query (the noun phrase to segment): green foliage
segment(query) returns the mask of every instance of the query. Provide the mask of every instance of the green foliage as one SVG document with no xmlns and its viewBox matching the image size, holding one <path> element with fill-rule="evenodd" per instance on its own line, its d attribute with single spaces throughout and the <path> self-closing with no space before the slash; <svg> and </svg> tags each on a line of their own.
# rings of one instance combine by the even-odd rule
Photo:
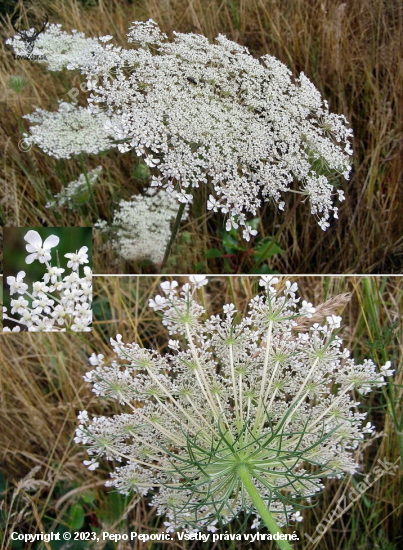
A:
<svg viewBox="0 0 403 550">
<path fill-rule="evenodd" d="M 134 167 L 132 174 L 135 179 L 143 182 L 147 182 L 150 178 L 151 177 L 151 173 L 149 167 L 143 162 L 138 162 Z"/>
<path fill-rule="evenodd" d="M 21 76 L 13 76 L 13 75 L 9 77 L 8 83 L 8 87 L 15 92 L 15 93 L 20 94 L 28 84 L 25 78 Z"/>
<path fill-rule="evenodd" d="M 97 512 L 97 516 L 102 523 L 106 525 L 112 525 L 121 520 L 124 513 L 129 500 L 130 499 L 115 491 L 110 491 L 104 495 L 104 498 Z"/>
<path fill-rule="evenodd" d="M 219 259 L 223 260 L 226 272 L 230 273 L 238 271 L 249 257 L 253 258 L 254 264 L 250 272 L 254 274 L 267 274 L 276 273 L 277 271 L 271 269 L 267 263 L 269 259 L 284 252 L 272 237 L 268 236 L 257 240 L 253 247 L 242 238 L 240 229 L 231 228 L 230 232 L 223 228 L 219 230 L 219 235 L 221 242 L 221 248 L 210 248 L 205 253 L 205 259 L 210 260 Z M 260 218 L 254 218 L 247 223 L 255 229 L 259 226 Z M 205 270 L 205 263 L 200 263 L 195 266 L 196 271 L 201 271 Z"/>
<path fill-rule="evenodd" d="M 69 514 L 67 523 L 70 530 L 73 531 L 79 530 L 84 524 L 85 518 L 85 514 L 84 510 L 83 505 L 77 503 L 72 506 L 69 510 Z"/>
</svg>

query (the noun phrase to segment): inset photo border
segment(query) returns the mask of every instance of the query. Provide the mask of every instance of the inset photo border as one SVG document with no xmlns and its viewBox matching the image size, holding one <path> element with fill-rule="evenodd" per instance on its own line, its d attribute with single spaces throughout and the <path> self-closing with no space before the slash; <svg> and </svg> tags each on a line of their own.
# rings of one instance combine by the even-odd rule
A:
<svg viewBox="0 0 403 550">
<path fill-rule="evenodd" d="M 3 260 L 4 264 L 3 289 L 3 331 L 27 331 L 34 332 L 63 331 L 86 332 L 91 330 L 92 314 L 92 228 L 53 228 L 5 227 L 4 232 Z"/>
</svg>

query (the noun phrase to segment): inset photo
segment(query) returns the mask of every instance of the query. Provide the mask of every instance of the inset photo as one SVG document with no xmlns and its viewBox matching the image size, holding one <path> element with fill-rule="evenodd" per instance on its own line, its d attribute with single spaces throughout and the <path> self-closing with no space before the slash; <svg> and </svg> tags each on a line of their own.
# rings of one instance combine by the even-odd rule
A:
<svg viewBox="0 0 403 550">
<path fill-rule="evenodd" d="M 92 313 L 92 228 L 88 227 L 79 228 L 41 227 L 5 227 L 4 232 L 4 242 L 3 257 L 4 265 L 3 288 L 3 331 L 57 332 L 62 331 L 87 332 L 91 331 Z"/>
</svg>

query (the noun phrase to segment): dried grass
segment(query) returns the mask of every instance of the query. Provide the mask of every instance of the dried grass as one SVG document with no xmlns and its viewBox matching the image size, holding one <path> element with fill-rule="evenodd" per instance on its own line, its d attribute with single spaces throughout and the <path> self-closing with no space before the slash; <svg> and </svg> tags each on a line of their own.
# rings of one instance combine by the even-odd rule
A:
<svg viewBox="0 0 403 550">
<path fill-rule="evenodd" d="M 366 0 L 335 4 L 329 0 L 276 0 L 149 0 L 133 4 L 115 0 L 99 1 L 97 6 L 84 9 L 76 0 L 44 1 L 29 9 L 27 22 L 40 22 L 46 12 L 51 22 L 61 22 L 66 29 L 76 28 L 90 35 L 113 34 L 120 43 L 125 44 L 125 32 L 130 21 L 152 17 L 167 31 L 200 32 L 212 38 L 221 32 L 249 47 L 254 55 L 270 53 L 289 65 L 295 75 L 303 70 L 329 101 L 331 110 L 345 114 L 354 127 L 354 170 L 351 182 L 345 185 L 347 199 L 340 209 L 340 219 L 324 235 L 303 203 L 292 212 L 293 199 L 287 198 L 287 208 L 291 213 L 279 237 L 279 244 L 286 252 L 270 259 L 270 267 L 281 272 L 298 273 L 399 273 L 403 271 L 403 220 L 401 215 L 403 160 L 403 67 L 401 60 L 403 29 L 403 9 L 400 1 Z M 80 76 L 67 73 L 50 74 L 42 67 L 26 60 L 14 60 L 9 47 L 0 43 L 0 53 L 3 63 L 0 74 L 0 89 L 3 99 L 0 105 L 1 124 L 0 139 L 2 151 L 0 212 L 6 225 L 32 226 L 41 225 L 60 226 L 91 225 L 99 216 L 112 220 L 112 204 L 140 191 L 143 185 L 132 176 L 134 156 L 114 153 L 102 158 L 105 173 L 95 192 L 97 205 L 74 211 L 45 209 L 44 204 L 69 181 L 76 178 L 81 168 L 76 161 L 54 161 L 36 149 L 21 154 L 17 145 L 27 121 L 21 121 L 21 112 L 30 113 L 35 105 L 49 110 L 56 108 L 56 99 L 67 99 L 67 92 L 73 86 L 79 87 Z M 197 264 L 203 262 L 205 250 L 221 246 L 218 231 L 222 225 L 222 217 L 206 216 L 202 191 L 189 222 L 182 230 L 185 234 L 169 267 L 171 272 L 184 273 L 194 271 Z M 95 272 L 150 272 L 154 268 L 114 262 L 112 251 L 102 248 L 98 235 Z M 262 211 L 261 236 L 273 236 L 283 224 L 285 215 L 265 206 Z M 252 254 L 246 253 L 231 257 L 232 272 L 248 272 L 253 265 Z M 16 74 L 23 76 L 29 84 L 19 97 L 7 87 L 9 77 Z M 199 268 L 207 272 L 223 272 L 222 259 L 212 259 Z M 7 19 L 2 30 L 7 37 L 14 34 Z M 97 166 L 99 160 L 90 158 L 87 169 Z"/>
</svg>

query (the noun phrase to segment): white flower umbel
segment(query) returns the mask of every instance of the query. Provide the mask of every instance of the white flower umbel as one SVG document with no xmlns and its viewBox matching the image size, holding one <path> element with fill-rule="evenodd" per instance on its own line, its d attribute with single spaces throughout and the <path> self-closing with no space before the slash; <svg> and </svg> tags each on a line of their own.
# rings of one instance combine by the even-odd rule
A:
<svg viewBox="0 0 403 550">
<path fill-rule="evenodd" d="M 91 305 L 92 301 L 92 272 L 90 266 L 84 266 L 80 275 L 80 266 L 88 263 L 87 246 L 82 247 L 74 253 L 64 254 L 68 259 L 67 268 L 71 269 L 67 274 L 65 269 L 52 264 L 52 258 L 51 249 L 59 244 L 59 237 L 51 234 L 44 242 L 37 231 L 29 230 L 24 238 L 27 242 L 26 249 L 30 253 L 25 260 L 28 265 L 37 260 L 46 266 L 46 270 L 41 280 L 33 282 L 31 291 L 24 281 L 26 275 L 25 271 L 20 271 L 16 277 L 8 276 L 7 280 L 10 290 L 10 296 L 17 293 L 18 297 L 11 300 L 11 317 L 7 313 L 7 309 L 3 307 L 3 319 L 7 319 L 19 324 L 11 330 L 18 332 L 22 326 L 29 331 L 85 331 L 91 331 L 92 315 Z M 4 327 L 2 331 L 10 331 L 9 327 Z"/>
<path fill-rule="evenodd" d="M 108 226 L 103 220 L 94 225 L 103 231 L 113 234 L 111 242 L 112 246 L 121 257 L 128 261 L 133 261 L 147 258 L 157 265 L 162 262 L 167 244 L 171 235 L 171 225 L 178 211 L 177 202 L 162 189 L 158 192 L 154 189 L 149 189 L 145 195 L 133 196 L 130 201 L 122 200 L 119 205 L 119 209 L 115 211 L 112 225 Z M 182 219 L 186 219 L 187 213 L 186 208 Z"/>
<path fill-rule="evenodd" d="M 55 112 L 49 112 L 42 109 L 38 109 L 32 113 L 24 116 L 34 125 L 30 126 L 30 135 L 24 133 L 24 141 L 28 144 L 36 144 L 49 155 L 59 159 L 63 158 L 68 159 L 81 153 L 94 154 L 115 147 L 110 136 L 110 132 L 105 131 L 105 125 L 110 119 L 104 112 L 100 111 L 95 112 L 71 103 L 59 102 L 59 109 Z"/>
<path fill-rule="evenodd" d="M 288 284 L 281 293 L 274 286 L 279 280 L 264 278 L 261 282 L 266 291 L 250 300 L 248 315 L 241 319 L 234 304 L 224 304 L 222 315 L 205 316 L 206 310 L 196 298 L 206 279 L 199 275 L 180 288 L 176 282 L 161 284 L 162 295 L 154 296 L 149 305 L 162 315 L 162 323 L 170 330 L 169 349 L 164 355 L 135 343 L 125 344 L 120 334 L 111 342 L 118 359 L 107 365 L 101 355 L 89 359 L 94 368 L 85 377 L 99 397 L 117 400 L 127 410 L 122 415 L 95 417 L 91 421 L 82 412 L 75 442 L 87 445 L 90 469 L 95 469 L 102 457 L 122 463 L 112 474 L 108 484 L 124 494 L 153 492 L 151 503 L 160 515 L 166 515 L 168 529 L 214 529 L 216 523 L 227 523 L 243 512 L 255 516 L 254 527 L 264 524 L 274 533 L 291 519 L 300 521 L 299 511 L 304 503 L 323 489 L 322 479 L 355 473 L 359 467 L 354 458 L 354 453 L 367 431 L 363 426 L 366 414 L 357 408 L 360 404 L 352 394 L 366 393 L 385 384 L 384 374 L 393 372 L 388 362 L 380 373 L 371 360 L 356 365 L 337 333 L 338 319 L 329 316 L 323 324 L 316 323 L 304 332 L 293 331 L 298 318 L 314 311 L 313 305 L 306 302 L 300 308 L 296 284 Z M 289 543 L 281 542 L 283 548 L 290 548 Z"/>
<path fill-rule="evenodd" d="M 77 206 L 87 202 L 91 194 L 91 190 L 98 179 L 102 170 L 102 166 L 99 166 L 85 174 L 80 174 L 79 179 L 69 182 L 62 190 L 62 191 L 54 196 L 55 200 L 47 203 L 45 208 L 54 208 L 56 205 L 73 209 Z"/>
<path fill-rule="evenodd" d="M 67 34 L 56 26 L 52 26 L 39 36 L 35 46 L 51 70 L 63 67 L 79 69 L 87 78 L 87 87 L 92 92 L 88 100 L 90 106 L 102 108 L 111 118 L 105 121 L 105 132 L 121 142 L 117 145 L 122 153 L 133 149 L 153 170 L 153 185 L 167 189 L 177 200 L 188 203 L 193 200 L 193 189 L 207 184 L 209 188 L 208 209 L 222 212 L 227 218 L 227 228 L 242 226 L 245 240 L 257 233 L 246 222 L 264 202 L 272 201 L 279 209 L 284 209 L 284 195 L 289 192 L 301 194 L 309 200 L 312 213 L 324 231 L 328 226 L 330 216 L 338 217 L 334 199 L 344 200 L 343 192 L 334 186 L 340 177 L 349 178 L 352 133 L 344 116 L 330 113 L 328 103 L 303 72 L 294 80 L 290 70 L 273 56 L 265 55 L 258 59 L 253 57 L 246 48 L 219 35 L 212 45 L 203 35 L 175 33 L 171 42 L 152 20 L 146 22 L 134 22 L 127 36 L 133 48 L 127 49 L 107 43 L 111 37 L 86 38 L 80 33 Z M 71 154 L 71 144 L 54 144 L 55 121 L 48 115 L 53 128 L 34 129 L 36 143 L 51 154 Z M 94 121 L 87 133 L 90 143 L 95 142 L 92 130 L 102 139 L 102 121 L 94 109 Z M 18 38 L 8 40 L 18 54 L 23 46 Z"/>
<path fill-rule="evenodd" d="M 86 38 L 84 34 L 73 29 L 70 33 L 62 31 L 60 24 L 51 24 L 46 27 L 46 32 L 39 34 L 34 43 L 32 52 L 30 54 L 27 48 L 27 44 L 18 34 L 13 37 L 6 40 L 6 43 L 12 46 L 16 54 L 22 57 L 31 57 L 47 64 L 50 71 L 59 71 L 65 68 L 72 68 L 72 62 L 74 65 L 81 59 L 86 59 L 90 56 L 95 55 L 96 51 L 102 50 L 102 47 L 98 40 L 93 38 Z M 29 30 L 32 34 L 35 29 Z"/>
</svg>

